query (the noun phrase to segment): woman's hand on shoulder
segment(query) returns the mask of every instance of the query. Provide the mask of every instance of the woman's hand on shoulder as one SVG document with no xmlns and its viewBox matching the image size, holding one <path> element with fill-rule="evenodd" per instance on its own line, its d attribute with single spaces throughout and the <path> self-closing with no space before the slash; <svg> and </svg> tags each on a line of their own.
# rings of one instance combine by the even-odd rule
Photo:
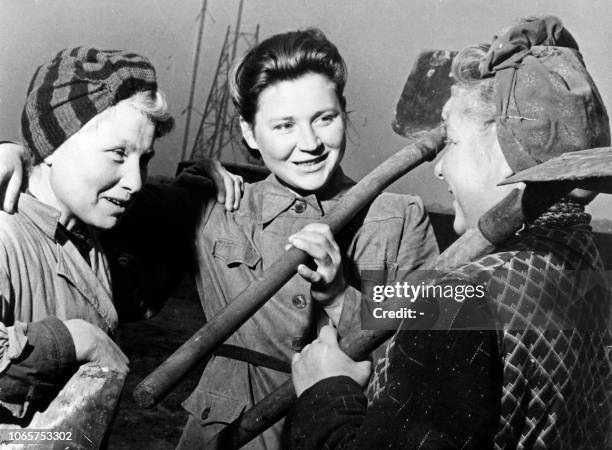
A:
<svg viewBox="0 0 612 450">
<path fill-rule="evenodd" d="M 244 189 L 244 181 L 242 176 L 231 173 L 216 159 L 202 158 L 190 162 L 190 165 L 178 176 L 184 181 L 196 186 L 201 185 L 206 185 L 206 179 L 212 180 L 217 193 L 217 202 L 224 204 L 227 211 L 232 211 L 238 209 Z"/>
<path fill-rule="evenodd" d="M 10 213 L 14 212 L 20 193 L 21 186 L 23 181 L 25 149 L 21 145 L 10 142 L 4 142 L 0 144 L 0 202 L 3 211 Z"/>
</svg>

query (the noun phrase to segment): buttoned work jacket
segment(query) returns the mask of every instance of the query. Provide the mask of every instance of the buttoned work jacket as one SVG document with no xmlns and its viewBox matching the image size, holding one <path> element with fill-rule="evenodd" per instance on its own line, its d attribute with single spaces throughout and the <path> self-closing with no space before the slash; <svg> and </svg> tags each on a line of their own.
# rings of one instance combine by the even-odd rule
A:
<svg viewBox="0 0 612 450">
<path fill-rule="evenodd" d="M 47 395 L 70 376 L 75 368 L 74 346 L 68 331 L 60 321 L 79 318 L 92 323 L 111 335 L 117 330 L 118 318 L 112 299 L 109 268 L 99 242 L 92 229 L 90 237 L 89 265 L 59 224 L 60 212 L 27 194 L 22 194 L 19 200 L 17 213 L 12 215 L 0 212 L 0 337 L 2 343 L 0 365 L 0 411 L 7 410 L 15 417 L 22 417 L 29 404 Z M 23 400 L 24 389 L 29 391 Z"/>
<path fill-rule="evenodd" d="M 114 338 L 119 320 L 137 320 L 150 317 L 156 313 L 185 273 L 191 262 L 194 226 L 202 205 L 213 190 L 211 184 L 201 182 L 198 189 L 175 184 L 147 185 L 119 226 L 101 236 L 93 229 L 88 229 L 89 264 L 70 239 L 67 232 L 59 223 L 60 212 L 27 194 L 20 195 L 17 214 L 0 213 L 0 421 L 19 421 L 33 402 L 49 400 L 78 368 L 72 338 L 62 321 L 73 319 L 87 320 Z"/>
<path fill-rule="evenodd" d="M 271 266 L 284 252 L 290 235 L 299 231 L 307 224 L 319 221 L 329 213 L 354 183 L 339 170 L 323 195 L 298 196 L 271 175 L 263 181 L 247 185 L 239 209 L 228 213 L 222 205 L 211 202 L 204 208 L 196 236 L 197 262 L 196 281 L 206 317 L 211 318 Z M 338 329 L 340 335 L 345 335 L 352 327 L 359 327 L 360 270 L 387 270 L 391 274 L 399 269 L 409 271 L 419 268 L 437 256 L 438 250 L 433 231 L 420 199 L 411 195 L 381 194 L 336 237 L 343 254 L 343 267 L 348 286 L 345 292 L 344 304 Z M 216 356 L 209 362 L 197 388 L 184 404 L 192 416 L 191 427 L 202 426 L 199 442 L 206 442 L 219 428 L 220 424 L 231 422 L 247 407 L 257 402 L 289 378 L 289 374 L 226 357 Z M 323 311 L 310 297 L 310 284 L 296 274 L 250 319 L 226 343 L 260 352 L 286 362 L 316 336 L 318 328 L 329 320 Z M 282 421 L 249 444 L 253 448 L 278 448 Z"/>
</svg>

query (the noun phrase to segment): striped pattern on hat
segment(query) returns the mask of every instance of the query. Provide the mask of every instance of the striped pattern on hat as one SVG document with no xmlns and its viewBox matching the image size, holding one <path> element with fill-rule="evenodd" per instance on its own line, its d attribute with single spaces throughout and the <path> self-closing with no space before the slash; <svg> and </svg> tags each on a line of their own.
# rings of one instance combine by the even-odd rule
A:
<svg viewBox="0 0 612 450">
<path fill-rule="evenodd" d="M 22 136 L 35 165 L 52 153 L 65 141 L 96 115 L 113 105 L 141 91 L 157 91 L 155 69 L 147 59 L 135 53 L 113 50 L 100 50 L 92 48 L 78 47 L 60 51 L 48 64 L 41 65 L 36 71 L 29 86 L 22 116 Z"/>
</svg>

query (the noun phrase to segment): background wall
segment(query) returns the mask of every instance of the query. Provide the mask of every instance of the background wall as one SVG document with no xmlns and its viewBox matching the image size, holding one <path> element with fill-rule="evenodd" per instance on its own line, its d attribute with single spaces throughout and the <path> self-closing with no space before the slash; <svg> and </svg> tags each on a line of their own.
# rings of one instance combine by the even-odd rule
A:
<svg viewBox="0 0 612 450">
<path fill-rule="evenodd" d="M 548 13 L 560 16 L 579 42 L 586 63 L 608 107 L 612 108 L 612 60 L 608 48 L 612 39 L 612 9 L 609 0 L 412 0 L 246 0 L 243 13 L 243 31 L 251 32 L 259 22 L 261 38 L 286 30 L 315 25 L 322 29 L 339 48 L 348 63 L 349 77 L 346 93 L 352 126 L 348 153 L 343 165 L 348 175 L 359 178 L 404 144 L 405 140 L 393 133 L 390 126 L 396 104 L 408 73 L 419 50 L 427 48 L 458 49 L 465 45 L 489 40 L 499 29 L 508 25 L 517 17 Z M 62 48 L 79 45 L 129 49 L 147 55 L 158 68 L 160 83 L 168 94 L 177 123 L 175 132 L 158 143 L 156 157 L 152 164 L 152 174 L 171 175 L 180 156 L 185 120 L 184 109 L 187 104 L 200 0 L 0 0 L 0 138 L 19 139 L 19 118 L 27 85 L 36 67 Z M 226 27 L 234 24 L 239 0 L 209 0 L 205 26 L 196 104 L 201 110 L 210 86 Z M 445 184 L 432 176 L 432 165 L 428 164 L 396 183 L 391 190 L 417 193 L 429 204 L 438 204 L 438 209 L 450 207 L 450 199 Z M 597 219 L 612 218 L 612 196 L 602 195 L 592 204 L 591 211 Z M 197 125 L 199 117 L 196 113 L 192 119 L 193 129 Z"/>
</svg>

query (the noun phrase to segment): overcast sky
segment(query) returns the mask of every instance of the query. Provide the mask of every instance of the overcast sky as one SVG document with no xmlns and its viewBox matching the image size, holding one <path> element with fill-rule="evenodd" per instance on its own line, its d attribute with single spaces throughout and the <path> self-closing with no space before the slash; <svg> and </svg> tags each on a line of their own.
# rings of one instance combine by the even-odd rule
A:
<svg viewBox="0 0 612 450">
<path fill-rule="evenodd" d="M 347 62 L 349 73 L 346 95 L 352 124 L 348 151 L 343 165 L 347 174 L 358 179 L 406 143 L 390 129 L 395 107 L 410 68 L 421 49 L 434 48 L 458 49 L 467 44 L 489 41 L 492 35 L 518 17 L 548 13 L 561 17 L 580 45 L 587 67 L 598 86 L 608 108 L 612 106 L 612 58 L 608 55 L 612 38 L 612 10 L 610 0 L 333 0 L 246 0 L 243 15 L 243 31 L 253 31 L 256 24 L 260 24 L 260 36 L 264 38 L 274 33 L 314 25 L 322 29 L 339 48 Z M 172 135 L 158 142 L 156 159 L 152 162 L 152 174 L 172 175 L 179 158 L 185 123 L 184 109 L 187 104 L 200 0 L 0 0 L 0 139 L 19 139 L 19 119 L 27 85 L 37 65 L 45 62 L 60 49 L 80 45 L 133 50 L 149 57 L 157 68 L 161 85 L 168 95 L 178 125 Z M 239 0 L 208 0 L 196 104 L 202 110 L 215 68 L 226 27 L 234 22 Z M 428 202 L 450 206 L 450 197 L 444 183 L 434 179 L 430 163 L 397 182 L 391 190 L 420 194 Z M 590 209 L 596 218 L 612 218 L 612 196 L 602 194 Z M 197 113 L 191 123 L 195 126 L 198 121 Z"/>
</svg>

